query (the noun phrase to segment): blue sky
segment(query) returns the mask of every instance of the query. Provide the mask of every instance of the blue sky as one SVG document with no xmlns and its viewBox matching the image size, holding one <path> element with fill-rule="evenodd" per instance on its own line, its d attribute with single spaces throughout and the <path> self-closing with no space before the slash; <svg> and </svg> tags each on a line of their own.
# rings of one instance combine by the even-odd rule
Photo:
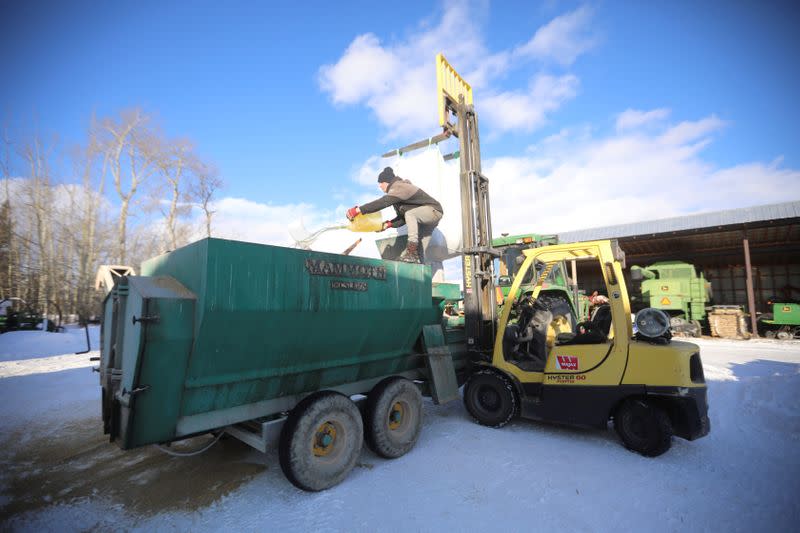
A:
<svg viewBox="0 0 800 533">
<path fill-rule="evenodd" d="M 106 116 L 136 105 L 157 116 L 168 134 L 193 138 L 201 154 L 218 165 L 226 182 L 224 196 L 270 207 L 282 218 L 300 204 L 332 212 L 378 192 L 365 176 L 381 164 L 374 155 L 438 131 L 433 106 L 434 53 L 441 51 L 475 87 L 475 101 L 481 122 L 484 170 L 506 190 L 534 183 L 556 201 L 574 202 L 558 190 L 593 187 L 617 190 L 576 200 L 606 202 L 617 216 L 579 217 L 544 210 L 531 225 L 550 231 L 625 221 L 632 217 L 656 216 L 638 186 L 674 185 L 673 204 L 656 211 L 659 216 L 799 198 L 800 122 L 799 10 L 794 2 L 668 2 L 661 5 L 639 2 L 406 2 L 394 7 L 374 2 L 307 2 L 300 6 L 268 2 L 3 2 L 0 14 L 0 72 L 5 81 L 0 89 L 0 112 L 15 132 L 57 133 L 65 144 L 82 140 L 91 112 Z M 708 193 L 740 185 L 742 190 L 710 200 Z M 699 197 L 683 198 L 679 191 L 696 183 Z M 521 196 L 519 208 L 540 202 L 539 196 Z M 639 209 L 618 208 L 627 201 L 640 203 Z M 621 169 L 637 169 L 616 181 Z M 515 226 L 507 214 L 503 227 Z"/>
</svg>

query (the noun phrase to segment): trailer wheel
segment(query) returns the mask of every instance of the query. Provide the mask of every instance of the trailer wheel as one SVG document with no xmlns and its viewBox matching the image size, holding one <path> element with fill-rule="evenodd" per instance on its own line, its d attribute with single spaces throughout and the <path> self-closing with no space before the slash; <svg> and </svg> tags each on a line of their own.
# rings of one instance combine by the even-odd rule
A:
<svg viewBox="0 0 800 533">
<path fill-rule="evenodd" d="M 359 410 L 349 398 L 341 394 L 333 392 L 326 392 L 309 396 L 293 409 L 282 429 L 279 448 L 279 459 L 282 471 L 292 484 L 305 491 L 321 491 L 336 485 L 345 479 L 354 466 L 362 448 L 363 436 L 363 426 Z"/>
<path fill-rule="evenodd" d="M 368 395 L 365 416 L 365 441 L 374 452 L 385 458 L 396 458 L 405 454 L 413 448 L 417 441 L 421 430 L 422 414 L 422 396 L 417 386 L 407 378 L 391 377 L 379 382 Z"/>
<path fill-rule="evenodd" d="M 628 399 L 618 409 L 614 418 L 614 425 L 617 432 L 626 448 L 648 457 L 656 457 L 666 452 L 671 446 L 673 431 L 670 419 L 664 410 L 653 404 L 639 399 Z"/>
<path fill-rule="evenodd" d="M 497 428 L 504 426 L 517 414 L 517 399 L 513 385 L 509 379 L 496 372 L 489 370 L 482 370 L 472 375 L 467 382 L 464 389 L 464 402 L 468 411 L 476 421 L 482 425 Z"/>
</svg>

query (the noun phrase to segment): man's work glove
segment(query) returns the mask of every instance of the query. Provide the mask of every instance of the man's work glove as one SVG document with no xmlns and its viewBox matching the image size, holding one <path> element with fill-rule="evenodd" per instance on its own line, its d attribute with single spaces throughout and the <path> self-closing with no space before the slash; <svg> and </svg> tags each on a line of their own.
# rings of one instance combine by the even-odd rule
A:
<svg viewBox="0 0 800 533">
<path fill-rule="evenodd" d="M 390 221 L 384 221 L 380 230 L 377 231 L 380 232 L 381 232 L 392 227 L 392 222 Z"/>
<path fill-rule="evenodd" d="M 360 214 L 360 210 L 358 206 L 356 206 L 351 208 L 346 211 L 346 216 L 348 220 L 353 221 L 356 216 Z"/>
</svg>

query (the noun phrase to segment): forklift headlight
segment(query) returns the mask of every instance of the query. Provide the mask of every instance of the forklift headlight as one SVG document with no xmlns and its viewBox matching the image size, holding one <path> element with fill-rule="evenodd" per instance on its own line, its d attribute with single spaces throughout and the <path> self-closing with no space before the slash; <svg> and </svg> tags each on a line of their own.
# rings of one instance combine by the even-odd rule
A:
<svg viewBox="0 0 800 533">
<path fill-rule="evenodd" d="M 670 330 L 670 318 L 666 313 L 658 309 L 652 308 L 646 308 L 639 311 L 636 315 L 634 320 L 639 334 L 649 338 L 655 338 L 664 336 Z"/>
</svg>

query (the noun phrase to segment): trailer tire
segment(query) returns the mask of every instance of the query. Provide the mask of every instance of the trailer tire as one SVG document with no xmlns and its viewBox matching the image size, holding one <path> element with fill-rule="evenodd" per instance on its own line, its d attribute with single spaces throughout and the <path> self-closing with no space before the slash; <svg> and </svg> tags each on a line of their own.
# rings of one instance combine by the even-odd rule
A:
<svg viewBox="0 0 800 533">
<path fill-rule="evenodd" d="M 671 446 L 673 431 L 672 424 L 666 412 L 658 406 L 641 399 L 628 399 L 619 406 L 614 417 L 614 427 L 626 448 L 648 457 L 656 457 L 668 451 Z"/>
<path fill-rule="evenodd" d="M 279 447 L 279 460 L 282 471 L 290 482 L 300 489 L 308 491 L 322 491 L 343 481 L 354 467 L 361 451 L 363 440 L 363 426 L 360 413 L 355 404 L 346 396 L 333 392 L 324 392 L 307 397 L 293 409 L 282 429 Z"/>
<path fill-rule="evenodd" d="M 412 449 L 418 440 L 421 431 L 422 417 L 422 396 L 417 386 L 409 380 L 401 377 L 391 377 L 383 380 L 371 390 L 368 396 L 364 418 L 365 442 L 375 453 L 385 458 L 398 458 Z"/>
<path fill-rule="evenodd" d="M 517 415 L 518 407 L 517 397 L 512 383 L 508 378 L 497 372 L 489 370 L 482 370 L 473 374 L 468 380 L 464 388 L 464 404 L 469 413 L 479 424 L 495 428 L 504 426 Z"/>
</svg>

